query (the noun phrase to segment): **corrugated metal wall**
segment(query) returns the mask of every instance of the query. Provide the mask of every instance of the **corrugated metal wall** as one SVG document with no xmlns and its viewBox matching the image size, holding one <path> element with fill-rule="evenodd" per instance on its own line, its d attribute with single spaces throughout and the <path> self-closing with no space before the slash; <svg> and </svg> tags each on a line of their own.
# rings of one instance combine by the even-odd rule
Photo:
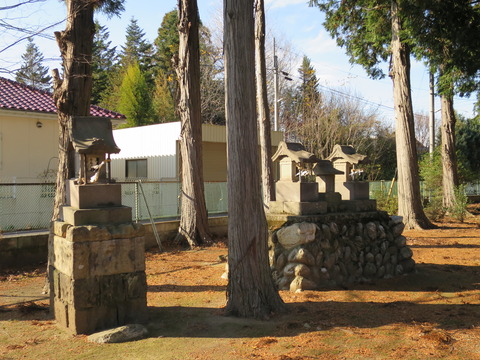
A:
<svg viewBox="0 0 480 360">
<path fill-rule="evenodd" d="M 131 159 L 112 159 L 111 165 L 112 177 L 117 180 L 124 180 L 126 175 L 126 167 L 125 165 L 127 160 L 142 159 L 147 159 L 147 178 L 150 180 L 172 180 L 177 179 L 177 162 L 176 155 L 170 155 L 168 156 L 158 156 L 142 157 Z"/>
<path fill-rule="evenodd" d="M 179 165 L 179 154 L 178 143 L 181 129 L 179 121 L 171 123 L 158 124 L 140 127 L 114 130 L 114 137 L 117 144 L 121 149 L 120 154 L 112 154 L 112 177 L 118 180 L 125 180 L 125 168 L 126 160 L 135 159 L 147 159 L 147 175 L 149 180 L 155 180 L 178 179 Z M 204 181 L 227 181 L 226 131 L 226 127 L 217 125 L 202 124 Z M 283 132 L 272 132 L 272 144 L 274 153 L 279 142 L 283 138 Z"/>
</svg>

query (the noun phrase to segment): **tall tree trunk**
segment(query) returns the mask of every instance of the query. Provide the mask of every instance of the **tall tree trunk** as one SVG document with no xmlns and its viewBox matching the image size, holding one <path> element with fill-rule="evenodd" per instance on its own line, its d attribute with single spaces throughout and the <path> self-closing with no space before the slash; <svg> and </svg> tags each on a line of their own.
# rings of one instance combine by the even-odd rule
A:
<svg viewBox="0 0 480 360">
<path fill-rule="evenodd" d="M 391 4 L 392 12 L 392 41 L 391 45 L 392 53 L 392 67 L 390 75 L 393 81 L 394 95 L 394 101 L 396 124 L 396 141 L 398 176 L 398 211 L 408 229 L 419 229 L 430 228 L 433 226 L 426 216 L 423 210 L 419 181 L 419 173 L 414 130 L 414 118 L 411 98 L 410 77 L 410 52 L 408 46 L 402 42 L 400 37 L 401 27 L 401 21 L 399 17 L 399 9 L 397 1 L 393 0 Z"/>
<path fill-rule="evenodd" d="M 453 207 L 455 204 L 455 189 L 459 184 L 457 163 L 455 143 L 455 129 L 456 119 L 453 107 L 453 96 L 444 94 L 441 97 L 441 111 L 442 123 L 441 128 L 442 150 L 442 160 L 443 174 L 442 178 L 443 190 L 443 206 L 448 209 Z"/>
<path fill-rule="evenodd" d="M 93 2 L 88 0 L 66 0 L 67 16 L 66 30 L 54 33 L 61 53 L 63 70 L 63 79 L 59 75 L 58 70 L 54 69 L 54 87 L 53 98 L 58 111 L 60 141 L 59 146 L 59 166 L 57 174 L 57 184 L 52 221 L 58 220 L 60 206 L 64 204 L 66 199 L 65 192 L 65 182 L 73 173 L 71 150 L 71 143 L 67 129 L 72 115 L 85 116 L 89 115 L 91 93 L 92 89 L 92 51 L 95 28 L 93 19 L 94 7 Z"/>
<path fill-rule="evenodd" d="M 269 209 L 269 202 L 274 199 L 274 192 L 272 168 L 272 160 L 271 133 L 270 116 L 268 102 L 266 80 L 265 40 L 265 23 L 264 0 L 255 0 L 255 56 L 256 88 L 257 116 L 258 123 L 261 157 L 261 167 L 264 208 Z"/>
<path fill-rule="evenodd" d="M 181 215 L 179 231 L 175 240 L 181 242 L 186 240 L 190 246 L 194 247 L 210 239 L 208 224 L 208 216 L 206 208 L 204 193 L 202 151 L 201 97 L 200 99 L 200 70 L 199 35 L 198 31 L 199 23 L 197 0 L 178 0 L 179 18 L 179 56 L 176 66 L 176 70 L 179 87 L 179 97 L 178 110 L 181 120 L 180 148 L 182 165 Z"/>
<path fill-rule="evenodd" d="M 66 201 L 66 180 L 74 176 L 72 147 L 68 132 L 69 123 L 73 115 L 84 116 L 89 115 L 91 93 L 92 89 L 92 71 L 91 67 L 93 39 L 95 29 L 93 17 L 94 9 L 94 3 L 89 0 L 66 0 L 67 14 L 66 30 L 54 33 L 61 53 L 63 72 L 63 79 L 59 74 L 57 69 L 53 70 L 54 86 L 53 99 L 57 108 L 59 131 L 59 162 L 56 181 L 56 192 L 54 200 L 54 208 L 52 216 L 52 223 L 60 218 L 60 208 Z M 49 254 L 53 252 L 53 229 L 51 224 L 49 239 Z M 43 292 L 48 292 L 48 279 Z M 50 270 L 50 254 L 49 256 L 48 270 Z M 46 271 L 48 277 L 50 271 Z"/>
<path fill-rule="evenodd" d="M 244 317 L 264 318 L 283 309 L 284 305 L 275 287 L 271 274 L 268 257 L 267 236 L 267 225 L 262 203 L 261 186 L 257 148 L 258 138 L 255 105 L 255 77 L 253 0 L 224 0 L 224 46 L 228 156 L 228 196 L 229 200 L 228 247 L 229 280 L 227 288 L 227 312 L 232 315 Z"/>
</svg>

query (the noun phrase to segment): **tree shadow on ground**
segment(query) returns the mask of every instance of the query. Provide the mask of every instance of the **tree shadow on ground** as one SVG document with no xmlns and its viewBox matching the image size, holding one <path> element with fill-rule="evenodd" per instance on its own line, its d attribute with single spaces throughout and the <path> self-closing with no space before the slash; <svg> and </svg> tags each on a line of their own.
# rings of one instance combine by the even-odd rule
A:
<svg viewBox="0 0 480 360">
<path fill-rule="evenodd" d="M 151 336 L 180 337 L 248 338 L 272 336 L 278 337 L 293 336 L 303 333 L 326 330 L 339 327 L 374 328 L 397 324 L 413 325 L 426 323 L 433 324 L 438 328 L 449 330 L 469 329 L 480 325 L 480 310 L 477 305 L 438 305 L 403 302 L 378 303 L 373 302 L 309 302 L 287 304 L 287 313 L 275 316 L 269 320 L 262 321 L 225 316 L 224 311 L 220 309 L 195 307 L 153 307 L 149 308 L 151 318 L 148 324 Z"/>
<path fill-rule="evenodd" d="M 214 291 L 218 291 L 225 292 L 226 286 L 214 285 L 182 285 L 167 284 L 163 285 L 148 285 L 148 292 L 197 292 Z"/>
<path fill-rule="evenodd" d="M 354 290 L 385 291 L 424 292 L 438 291 L 439 292 L 457 292 L 471 290 L 480 290 L 480 283 L 479 279 L 480 273 L 480 266 L 465 266 L 453 264 L 441 264 L 417 263 L 414 272 L 389 279 L 383 279 L 362 284 L 355 284 L 347 288 Z"/>
</svg>

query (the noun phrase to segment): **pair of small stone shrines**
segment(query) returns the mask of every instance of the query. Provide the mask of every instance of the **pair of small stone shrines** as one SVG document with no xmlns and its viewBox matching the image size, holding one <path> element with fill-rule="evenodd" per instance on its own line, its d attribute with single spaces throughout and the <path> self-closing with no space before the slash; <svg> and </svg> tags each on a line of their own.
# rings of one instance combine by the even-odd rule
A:
<svg viewBox="0 0 480 360">
<path fill-rule="evenodd" d="M 357 154 L 354 148 L 350 146 L 336 145 L 328 158 L 324 160 L 317 158 L 314 154 L 307 152 L 302 144 L 296 143 L 288 143 L 281 141 L 271 160 L 279 162 L 280 177 L 275 186 L 276 199 L 270 203 L 270 213 L 300 215 L 319 214 L 342 211 L 357 211 L 376 210 L 375 200 L 369 200 L 368 182 L 359 181 L 355 179 L 356 174 L 362 172 L 355 167 L 367 158 L 363 155 Z"/>
<path fill-rule="evenodd" d="M 401 216 L 389 216 L 386 212 L 377 210 L 375 200 L 369 200 L 368 182 L 360 181 L 358 165 L 365 161 L 365 156 L 356 153 L 355 149 L 349 146 L 336 145 L 328 158 L 324 160 L 318 159 L 300 144 L 282 142 L 272 160 L 279 162 L 280 178 L 276 183 L 276 200 L 271 202 L 266 216 L 269 226 L 269 258 L 272 277 L 280 290 L 300 291 L 333 288 L 358 283 L 390 278 L 415 271 L 415 262 L 412 257 L 413 253 L 402 234 L 404 227 Z"/>
<path fill-rule="evenodd" d="M 54 221 L 53 226 L 54 237 L 50 245 L 50 292 L 51 306 L 58 324 L 76 334 L 87 334 L 122 325 L 145 321 L 147 316 L 144 235 L 144 226 L 132 222 L 131 208 L 121 205 L 121 185 L 110 182 L 110 154 L 120 152 L 114 141 L 111 122 L 108 118 L 85 117 L 74 117 L 69 128 L 69 134 L 76 152 L 80 157 L 79 179 L 67 181 L 67 205 L 62 208 L 62 221 Z"/>
</svg>

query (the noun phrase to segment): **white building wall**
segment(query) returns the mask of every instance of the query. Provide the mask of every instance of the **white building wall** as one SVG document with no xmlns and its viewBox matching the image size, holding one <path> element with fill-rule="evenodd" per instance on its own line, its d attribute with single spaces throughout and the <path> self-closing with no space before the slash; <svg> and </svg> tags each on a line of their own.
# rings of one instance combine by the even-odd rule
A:
<svg viewBox="0 0 480 360">
<path fill-rule="evenodd" d="M 140 127 L 122 129 L 114 130 L 113 133 L 116 144 L 121 150 L 119 154 L 112 154 L 112 176 L 114 179 L 121 180 L 125 179 L 126 171 L 126 160 L 137 159 L 147 159 L 147 175 L 149 180 L 171 180 L 177 178 L 177 141 L 180 135 L 180 122 L 174 122 L 172 123 L 158 124 Z"/>
<path fill-rule="evenodd" d="M 112 159 L 139 158 L 145 158 L 153 156 L 176 155 L 176 142 L 179 138 L 180 134 L 180 122 L 174 122 L 172 123 L 158 124 L 132 128 L 120 129 L 113 131 L 114 138 L 117 145 L 121 150 L 119 154 L 112 154 Z"/>
<path fill-rule="evenodd" d="M 178 179 L 180 165 L 178 144 L 181 129 L 180 122 L 173 122 L 139 127 L 114 130 L 113 133 L 116 144 L 122 151 L 118 154 L 112 154 L 112 178 L 122 181 L 125 177 L 125 164 L 127 159 L 147 159 L 147 174 L 148 180 L 169 180 Z M 204 176 L 205 181 L 226 181 L 226 126 L 202 124 Z M 272 132 L 272 146 L 276 147 L 283 136 L 283 132 Z"/>
</svg>

